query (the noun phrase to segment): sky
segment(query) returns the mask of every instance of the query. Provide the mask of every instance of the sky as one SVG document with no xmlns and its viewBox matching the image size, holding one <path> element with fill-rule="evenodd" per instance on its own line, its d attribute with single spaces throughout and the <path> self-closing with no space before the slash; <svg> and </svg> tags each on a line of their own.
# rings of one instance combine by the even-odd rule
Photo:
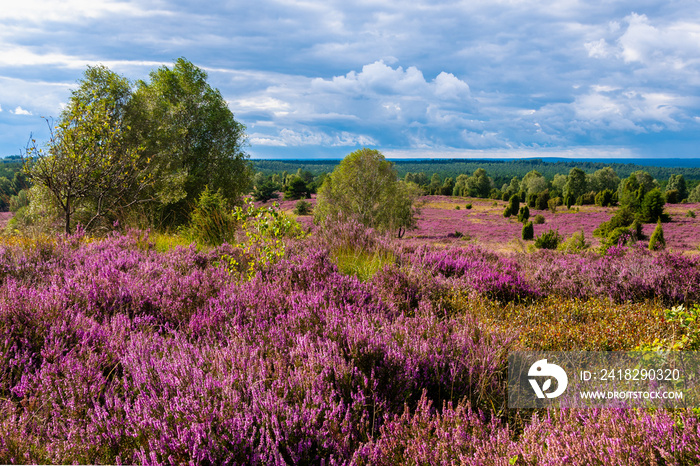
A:
<svg viewBox="0 0 700 466">
<path fill-rule="evenodd" d="M 700 158 L 700 0 L 631 1 L 525 0 L 458 1 L 316 0 L 199 1 L 173 0 L 0 0 L 0 156 L 21 154 L 31 134 L 40 141 L 49 138 L 45 118 L 57 118 L 88 66 L 101 64 L 132 80 L 147 79 L 150 72 L 183 56 L 208 73 L 208 83 L 219 89 L 237 119 L 247 127 L 247 151 L 251 158 L 339 158 L 361 147 L 376 148 L 389 158 L 469 157 Z"/>
</svg>

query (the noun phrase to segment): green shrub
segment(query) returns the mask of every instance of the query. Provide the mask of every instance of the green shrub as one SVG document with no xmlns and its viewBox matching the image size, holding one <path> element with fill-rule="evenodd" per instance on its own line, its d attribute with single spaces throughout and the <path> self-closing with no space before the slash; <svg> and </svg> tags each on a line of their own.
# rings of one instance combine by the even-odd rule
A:
<svg viewBox="0 0 700 466">
<path fill-rule="evenodd" d="M 470 203 L 468 204 L 466 204 L 466 209 L 472 209 L 472 204 Z"/>
<path fill-rule="evenodd" d="M 535 238 L 535 247 L 542 249 L 556 249 L 561 241 L 562 238 L 557 230 L 550 230 Z"/>
<path fill-rule="evenodd" d="M 633 210 L 627 206 L 623 206 L 615 212 L 613 216 L 609 221 L 601 223 L 594 231 L 593 235 L 603 238 L 607 237 L 610 233 L 612 231 L 617 228 L 623 227 L 627 228 L 634 222 L 636 218 Z"/>
<path fill-rule="evenodd" d="M 545 223 L 545 219 L 543 215 L 539 214 L 537 214 L 533 219 L 533 223 L 536 224 L 543 224 Z"/>
<path fill-rule="evenodd" d="M 648 192 L 643 198 L 639 214 L 640 220 L 644 223 L 653 223 L 660 219 L 667 220 L 667 217 L 664 213 L 664 207 L 665 203 L 664 196 L 658 188 L 655 188 Z"/>
<path fill-rule="evenodd" d="M 549 199 L 548 204 L 548 208 L 552 213 L 556 213 L 557 206 L 559 205 L 557 200 L 560 198 L 552 198 L 554 199 Z"/>
<path fill-rule="evenodd" d="M 517 215 L 518 213 L 520 200 L 518 195 L 516 193 L 510 197 L 509 202 L 504 211 L 503 215 L 507 218 L 513 215 Z"/>
<path fill-rule="evenodd" d="M 559 250 L 569 253 L 577 253 L 584 250 L 588 249 L 591 245 L 591 243 L 587 242 L 585 238 L 584 231 L 582 230 L 579 232 L 574 234 L 558 246 Z"/>
<path fill-rule="evenodd" d="M 691 218 L 696 218 L 696 215 L 694 211 L 690 210 L 686 213 L 686 217 Z"/>
<path fill-rule="evenodd" d="M 518 214 L 518 221 L 522 223 L 526 222 L 529 218 L 530 216 L 529 208 L 526 204 L 525 206 L 521 207 Z"/>
<path fill-rule="evenodd" d="M 534 209 L 536 205 L 537 195 L 533 193 L 532 193 L 527 196 L 527 200 L 526 204 L 530 207 Z"/>
<path fill-rule="evenodd" d="M 665 242 L 661 220 L 660 218 L 657 222 L 656 227 L 650 239 L 649 244 L 649 250 L 653 250 L 660 249 L 664 248 L 666 244 Z"/>
<path fill-rule="evenodd" d="M 535 205 L 536 209 L 541 210 L 546 210 L 548 207 L 548 203 L 550 199 L 548 190 L 546 190 L 539 193 L 536 198 Z"/>
<path fill-rule="evenodd" d="M 609 189 L 601 191 L 597 194 L 594 199 L 596 205 L 603 207 L 605 207 L 613 205 L 613 198 L 614 192 Z"/>
<path fill-rule="evenodd" d="M 458 204 L 455 208 L 455 210 L 460 210 L 461 208 Z"/>
<path fill-rule="evenodd" d="M 296 204 L 294 209 L 293 212 L 295 215 L 308 215 L 311 213 L 312 209 L 312 205 L 308 202 L 304 200 L 299 200 Z"/>
<path fill-rule="evenodd" d="M 522 232 L 522 239 L 525 240 L 532 240 L 534 237 L 534 228 L 533 223 L 528 221 L 528 222 L 523 225 Z"/>
<path fill-rule="evenodd" d="M 233 243 L 235 240 L 235 234 L 237 222 L 233 216 L 226 208 L 227 203 L 220 188 L 217 192 L 213 192 L 206 186 L 196 203 L 190 215 L 190 222 L 183 230 L 185 237 L 196 242 L 211 245 L 219 245 L 225 242 Z"/>
<path fill-rule="evenodd" d="M 679 196 L 679 191 L 676 189 L 671 189 L 673 190 L 666 191 L 665 196 L 666 202 L 670 204 L 675 204 L 679 202 L 680 201 Z"/>
</svg>

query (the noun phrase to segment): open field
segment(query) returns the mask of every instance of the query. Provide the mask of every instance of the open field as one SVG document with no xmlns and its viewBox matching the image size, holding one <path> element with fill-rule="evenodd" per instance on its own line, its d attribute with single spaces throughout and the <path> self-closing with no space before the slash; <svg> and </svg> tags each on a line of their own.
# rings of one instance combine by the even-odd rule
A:
<svg viewBox="0 0 700 466">
<path fill-rule="evenodd" d="M 289 464 L 643 465 L 691 465 L 700 462 L 700 421 L 693 410 L 661 411 L 624 407 L 602 410 L 553 410 L 537 413 L 507 409 L 505 379 L 508 353 L 515 350 L 627 350 L 651 344 L 690 349 L 700 345 L 700 332 L 669 314 L 670 306 L 684 304 L 691 314 L 700 297 L 700 257 L 623 247 L 606 256 L 545 251 L 501 254 L 462 241 L 436 248 L 418 244 L 428 237 L 398 241 L 379 238 L 352 223 L 332 231 L 288 242 L 283 256 L 269 263 L 257 259 L 255 250 L 225 245 L 215 248 L 157 247 L 146 234 L 134 231 L 98 240 L 82 238 L 8 238 L 0 249 L 0 463 Z M 428 199 L 419 233 L 441 220 L 445 232 L 466 219 L 496 220 L 496 208 L 475 203 L 473 212 L 454 211 L 444 199 Z"/>
<path fill-rule="evenodd" d="M 502 214 L 507 202 L 494 200 L 446 196 L 424 196 L 420 199 L 421 213 L 418 218 L 417 229 L 406 232 L 403 242 L 415 245 L 457 245 L 474 244 L 501 252 L 521 252 L 527 250 L 528 242 L 521 240 L 522 224 L 518 222 L 516 217 L 504 218 Z M 593 236 L 593 232 L 601 223 L 610 219 L 617 207 L 600 207 L 593 205 L 573 206 L 569 210 L 564 206 L 559 206 L 554 214 L 547 210 L 530 209 L 531 218 L 538 214 L 544 215 L 545 220 L 544 224 L 534 226 L 536 236 L 551 229 L 557 230 L 566 238 L 583 230 L 586 239 L 594 248 L 600 245 L 599 239 Z M 700 204 L 666 204 L 666 212 L 671 216 L 671 222 L 663 225 L 668 248 L 673 251 L 697 253 L 700 246 Z M 296 201 L 282 201 L 279 206 L 288 213 L 293 210 Z M 296 218 L 307 228 L 313 228 L 311 216 L 300 216 Z M 643 233 L 649 238 L 656 224 L 648 224 L 643 226 Z M 695 212 L 696 218 L 687 217 L 688 210 Z M 465 236 L 458 238 L 454 236 L 458 231 Z M 466 204 L 471 204 L 473 209 L 467 209 Z M 308 201 L 315 204 L 315 198 Z"/>
</svg>

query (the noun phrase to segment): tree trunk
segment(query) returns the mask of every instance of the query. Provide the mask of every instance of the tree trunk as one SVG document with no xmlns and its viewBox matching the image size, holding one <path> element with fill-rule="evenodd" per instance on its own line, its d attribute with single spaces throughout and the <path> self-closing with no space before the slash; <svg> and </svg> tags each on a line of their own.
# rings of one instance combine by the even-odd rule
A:
<svg viewBox="0 0 700 466">
<path fill-rule="evenodd" d="M 71 211 L 70 212 L 71 207 L 70 202 L 71 200 L 69 195 L 66 200 L 65 211 L 65 231 L 66 235 L 70 235 L 71 234 L 70 225 L 70 219 Z"/>
</svg>

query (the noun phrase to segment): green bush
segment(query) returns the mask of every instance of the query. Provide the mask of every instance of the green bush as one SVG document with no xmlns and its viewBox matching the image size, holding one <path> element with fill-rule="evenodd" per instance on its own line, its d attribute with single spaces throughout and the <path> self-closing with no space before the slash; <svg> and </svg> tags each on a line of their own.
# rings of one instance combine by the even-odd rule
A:
<svg viewBox="0 0 700 466">
<path fill-rule="evenodd" d="M 556 249 L 561 241 L 562 238 L 557 230 L 550 230 L 535 238 L 535 247 L 542 249 Z"/>
<path fill-rule="evenodd" d="M 468 204 L 466 204 L 466 209 L 472 209 L 472 204 L 470 203 Z"/>
<path fill-rule="evenodd" d="M 592 244 L 586 241 L 583 229 L 579 232 L 574 234 L 558 246 L 559 250 L 569 253 L 577 253 L 584 250 L 588 249 Z"/>
<path fill-rule="evenodd" d="M 640 220 L 644 223 L 653 223 L 660 219 L 666 221 L 668 216 L 664 212 L 665 198 L 659 189 L 655 188 L 648 192 L 643 198 L 639 214 Z"/>
<path fill-rule="evenodd" d="M 613 196 L 614 192 L 610 189 L 606 189 L 597 193 L 594 199 L 596 205 L 603 207 L 605 207 L 613 205 Z"/>
<path fill-rule="evenodd" d="M 545 223 L 545 219 L 543 215 L 539 214 L 537 214 L 533 219 L 533 223 L 536 224 L 543 224 Z"/>
<path fill-rule="evenodd" d="M 294 209 L 293 211 L 295 215 L 308 215 L 311 213 L 312 209 L 312 205 L 308 202 L 303 200 L 299 200 L 296 204 Z"/>
<path fill-rule="evenodd" d="M 690 210 L 686 213 L 686 217 L 691 218 L 696 218 L 696 215 L 694 211 Z"/>
<path fill-rule="evenodd" d="M 518 214 L 518 221 L 522 223 L 526 222 L 529 218 L 530 216 L 529 208 L 526 204 L 525 206 L 521 207 Z"/>
<path fill-rule="evenodd" d="M 624 206 L 619 209 L 616 212 L 609 221 L 601 223 L 596 229 L 593 234 L 596 236 L 603 238 L 607 237 L 614 229 L 622 227 L 628 228 L 635 220 L 635 213 L 629 206 Z"/>
<path fill-rule="evenodd" d="M 226 205 L 227 203 L 220 189 L 213 193 L 207 185 L 196 202 L 196 204 L 190 215 L 190 222 L 183 230 L 184 235 L 189 239 L 197 242 L 212 245 L 219 245 L 225 242 L 233 243 L 235 240 L 235 234 L 237 222 L 233 216 L 227 209 Z"/>
<path fill-rule="evenodd" d="M 461 208 L 458 204 L 455 208 L 455 210 L 460 210 Z"/>
<path fill-rule="evenodd" d="M 540 192 L 537 196 L 535 201 L 535 205 L 536 209 L 541 210 L 546 210 L 548 207 L 548 203 L 550 199 L 548 190 L 547 190 Z"/>
<path fill-rule="evenodd" d="M 503 216 L 507 218 L 513 215 L 517 215 L 518 213 L 520 200 L 518 195 L 516 193 L 510 197 L 509 202 L 504 211 Z"/>
<path fill-rule="evenodd" d="M 665 196 L 666 202 L 670 204 L 675 204 L 679 202 L 680 201 L 679 196 L 679 191 L 676 189 L 671 189 L 673 190 L 666 191 Z"/>
<path fill-rule="evenodd" d="M 664 248 L 666 244 L 665 242 L 661 220 L 659 219 L 657 223 L 656 227 L 650 239 L 648 249 L 654 251 L 652 250 L 660 249 Z"/>
<path fill-rule="evenodd" d="M 522 232 L 522 239 L 525 240 L 532 240 L 534 237 L 534 228 L 533 223 L 528 221 L 528 222 L 523 225 Z"/>
</svg>

